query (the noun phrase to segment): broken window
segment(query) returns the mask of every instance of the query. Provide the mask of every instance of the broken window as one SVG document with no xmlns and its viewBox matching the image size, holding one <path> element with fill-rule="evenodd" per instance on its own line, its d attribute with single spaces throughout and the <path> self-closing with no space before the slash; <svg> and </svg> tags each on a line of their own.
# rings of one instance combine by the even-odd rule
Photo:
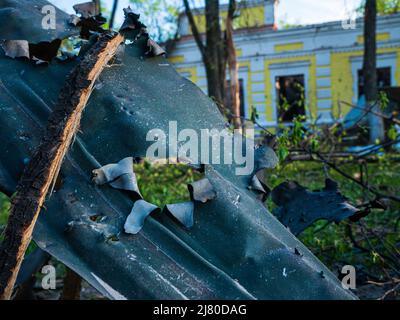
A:
<svg viewBox="0 0 400 320">
<path fill-rule="evenodd" d="M 243 79 L 239 79 L 239 84 L 240 108 L 240 115 L 241 117 L 245 117 L 245 107 L 244 94 Z M 230 80 L 227 80 L 226 99 L 226 107 L 227 105 L 232 112 L 232 108 L 231 89 Z"/>
<path fill-rule="evenodd" d="M 383 68 L 377 68 L 377 83 L 378 89 L 380 89 L 387 88 L 391 86 L 391 68 L 389 67 L 385 67 Z M 358 70 L 358 97 L 360 97 L 365 94 L 364 93 L 364 83 L 363 70 Z"/>
<path fill-rule="evenodd" d="M 276 77 L 275 83 L 277 92 L 278 114 L 278 122 L 292 122 L 296 117 L 301 116 L 305 116 L 305 108 L 304 85 L 304 75 L 294 75 L 292 76 L 282 76 Z"/>
</svg>

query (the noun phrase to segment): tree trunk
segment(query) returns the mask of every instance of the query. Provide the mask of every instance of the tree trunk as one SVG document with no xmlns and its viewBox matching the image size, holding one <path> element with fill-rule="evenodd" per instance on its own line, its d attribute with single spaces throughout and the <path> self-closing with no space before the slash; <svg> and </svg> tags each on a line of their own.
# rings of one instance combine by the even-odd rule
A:
<svg viewBox="0 0 400 320">
<path fill-rule="evenodd" d="M 64 277 L 63 290 L 60 299 L 63 300 L 80 300 L 80 296 L 82 280 L 81 277 L 72 270 L 68 268 L 67 267 L 67 272 L 65 278 Z"/>
<path fill-rule="evenodd" d="M 50 116 L 44 137 L 41 143 L 25 169 L 17 186 L 16 196 L 12 201 L 9 219 L 5 232 L 5 236 L 0 248 L 0 299 L 10 299 L 13 289 L 26 249 L 30 242 L 35 224 L 48 192 L 58 175 L 63 160 L 78 129 L 83 111 L 89 98 L 95 82 L 103 69 L 114 55 L 117 49 L 123 40 L 123 36 L 119 34 L 115 35 L 108 33 L 102 35 L 94 46 L 88 51 L 80 64 L 73 69 L 60 93 L 58 103 Z"/>
<path fill-rule="evenodd" d="M 229 5 L 226 23 L 226 39 L 227 61 L 229 70 L 230 80 L 230 87 L 229 87 L 231 99 L 231 105 L 233 116 L 233 121 L 234 127 L 238 129 L 241 128 L 242 121 L 241 120 L 241 111 L 240 107 L 241 103 L 240 98 L 240 86 L 239 82 L 238 71 L 239 65 L 238 65 L 236 53 L 233 36 L 233 25 L 234 13 L 236 9 L 236 0 L 230 0 Z"/>
<path fill-rule="evenodd" d="M 219 0 L 206 0 L 205 7 L 206 29 L 206 57 L 204 62 L 205 64 L 208 86 L 208 94 L 215 99 L 218 104 L 223 104 L 224 100 L 225 75 L 224 64 L 225 64 L 223 51 L 224 49 L 221 34 L 219 6 Z"/>
<path fill-rule="evenodd" d="M 222 35 L 220 20 L 219 4 L 218 0 L 205 0 L 206 39 L 206 43 L 204 44 L 195 22 L 192 12 L 189 5 L 188 0 L 183 0 L 186 15 L 192 31 L 193 36 L 202 56 L 203 63 L 205 67 L 207 80 L 208 91 L 208 95 L 216 101 L 221 113 L 224 113 L 225 94 L 226 84 L 226 67 L 228 55 L 231 57 L 230 72 L 234 74 L 237 67 L 236 56 L 234 51 L 233 38 L 233 30 L 232 23 L 234 10 L 232 11 L 230 24 L 231 34 L 230 32 L 231 49 L 229 55 L 227 52 L 228 49 Z M 236 4 L 236 0 L 231 2 L 230 7 L 234 8 Z M 239 106 L 239 116 L 240 114 L 240 102 L 238 98 L 236 102 Z"/>
<path fill-rule="evenodd" d="M 366 107 L 372 111 L 368 114 L 368 118 L 370 130 L 370 139 L 371 143 L 375 143 L 377 140 L 384 141 L 384 126 L 382 118 L 373 114 L 373 113 L 379 111 L 377 83 L 376 52 L 376 30 L 377 8 L 377 4 L 376 0 L 366 0 L 364 22 L 364 56 L 363 67 L 364 89 L 367 105 Z"/>
<path fill-rule="evenodd" d="M 112 9 L 109 22 L 109 29 L 112 29 L 114 25 L 115 18 L 119 0 L 114 0 Z"/>
</svg>

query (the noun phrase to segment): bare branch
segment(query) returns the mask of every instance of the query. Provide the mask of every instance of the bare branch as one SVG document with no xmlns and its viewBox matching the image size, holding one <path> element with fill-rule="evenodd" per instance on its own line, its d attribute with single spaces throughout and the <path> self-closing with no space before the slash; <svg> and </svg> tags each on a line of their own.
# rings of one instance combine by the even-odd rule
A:
<svg viewBox="0 0 400 320">
<path fill-rule="evenodd" d="M 193 15 L 192 11 L 189 4 L 188 0 L 183 0 L 183 4 L 184 2 L 186 16 L 188 17 L 188 20 L 191 27 L 192 33 L 196 42 L 197 45 L 204 59 L 205 55 L 205 45 L 204 45 L 199 32 L 195 21 Z"/>
<path fill-rule="evenodd" d="M 112 29 L 114 25 L 114 22 L 119 0 L 114 0 L 112 9 L 110 17 L 109 25 L 109 29 Z"/>
<path fill-rule="evenodd" d="M 374 110 L 370 107 L 369 106 L 369 110 L 366 110 L 364 115 L 363 116 L 363 117 L 369 113 L 370 113 L 377 116 L 389 121 L 393 121 L 395 123 L 400 125 L 400 120 L 396 118 L 395 119 L 395 115 L 393 112 L 391 115 L 387 115 L 381 112 Z M 357 109 L 364 110 L 364 107 L 358 106 L 344 101 L 340 101 L 340 103 L 342 103 L 352 108 Z"/>
</svg>

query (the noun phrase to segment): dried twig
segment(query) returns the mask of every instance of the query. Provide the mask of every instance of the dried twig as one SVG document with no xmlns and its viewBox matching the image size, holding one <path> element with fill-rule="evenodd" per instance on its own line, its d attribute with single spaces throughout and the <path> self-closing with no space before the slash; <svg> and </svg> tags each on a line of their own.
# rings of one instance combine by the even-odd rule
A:
<svg viewBox="0 0 400 320">
<path fill-rule="evenodd" d="M 385 114 L 374 110 L 370 107 L 368 111 L 366 111 L 364 116 L 368 114 L 369 113 L 377 116 L 382 118 L 383 119 L 388 120 L 400 125 L 400 120 L 395 117 L 395 113 L 390 114 L 392 115 L 387 115 Z M 364 107 L 357 106 L 347 102 L 343 101 L 340 102 L 352 108 L 357 109 L 364 110 Z"/>
</svg>

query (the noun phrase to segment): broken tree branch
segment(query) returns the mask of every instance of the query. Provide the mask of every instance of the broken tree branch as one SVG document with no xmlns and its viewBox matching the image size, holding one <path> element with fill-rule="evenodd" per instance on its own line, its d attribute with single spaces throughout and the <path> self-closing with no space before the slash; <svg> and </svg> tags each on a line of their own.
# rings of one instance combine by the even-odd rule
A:
<svg viewBox="0 0 400 320">
<path fill-rule="evenodd" d="M 318 157 L 320 161 L 328 166 L 344 177 L 352 181 L 381 199 L 389 199 L 398 202 L 400 202 L 400 197 L 392 195 L 387 195 L 380 192 L 375 188 L 371 186 L 365 184 L 350 175 L 346 173 L 333 163 L 330 162 L 325 159 L 320 153 L 316 152 L 312 153 L 314 154 Z"/>
<path fill-rule="evenodd" d="M 365 115 L 364 116 L 368 114 L 369 113 L 379 117 L 385 120 L 392 121 L 396 124 L 399 124 L 400 126 L 400 119 L 396 118 L 396 112 L 392 112 L 391 115 L 388 115 L 381 112 L 374 110 L 376 109 L 369 108 L 369 110 L 365 111 Z M 365 110 L 364 107 L 361 107 L 344 101 L 340 101 L 340 103 L 342 103 L 352 108 L 361 110 Z"/>
<path fill-rule="evenodd" d="M 46 195 L 57 177 L 63 160 L 69 148 L 78 129 L 83 111 L 91 94 L 95 81 L 116 52 L 123 39 L 123 35 L 111 33 L 104 33 L 87 53 L 81 63 L 70 73 L 64 86 L 61 90 L 58 103 L 49 119 L 44 138 L 24 171 L 17 187 L 16 195 L 12 202 L 9 220 L 5 232 L 5 236 L 0 249 L 0 299 L 10 299 L 16 278 L 27 247 L 31 239 L 33 230 L 40 211 L 45 201 Z"/>
</svg>

